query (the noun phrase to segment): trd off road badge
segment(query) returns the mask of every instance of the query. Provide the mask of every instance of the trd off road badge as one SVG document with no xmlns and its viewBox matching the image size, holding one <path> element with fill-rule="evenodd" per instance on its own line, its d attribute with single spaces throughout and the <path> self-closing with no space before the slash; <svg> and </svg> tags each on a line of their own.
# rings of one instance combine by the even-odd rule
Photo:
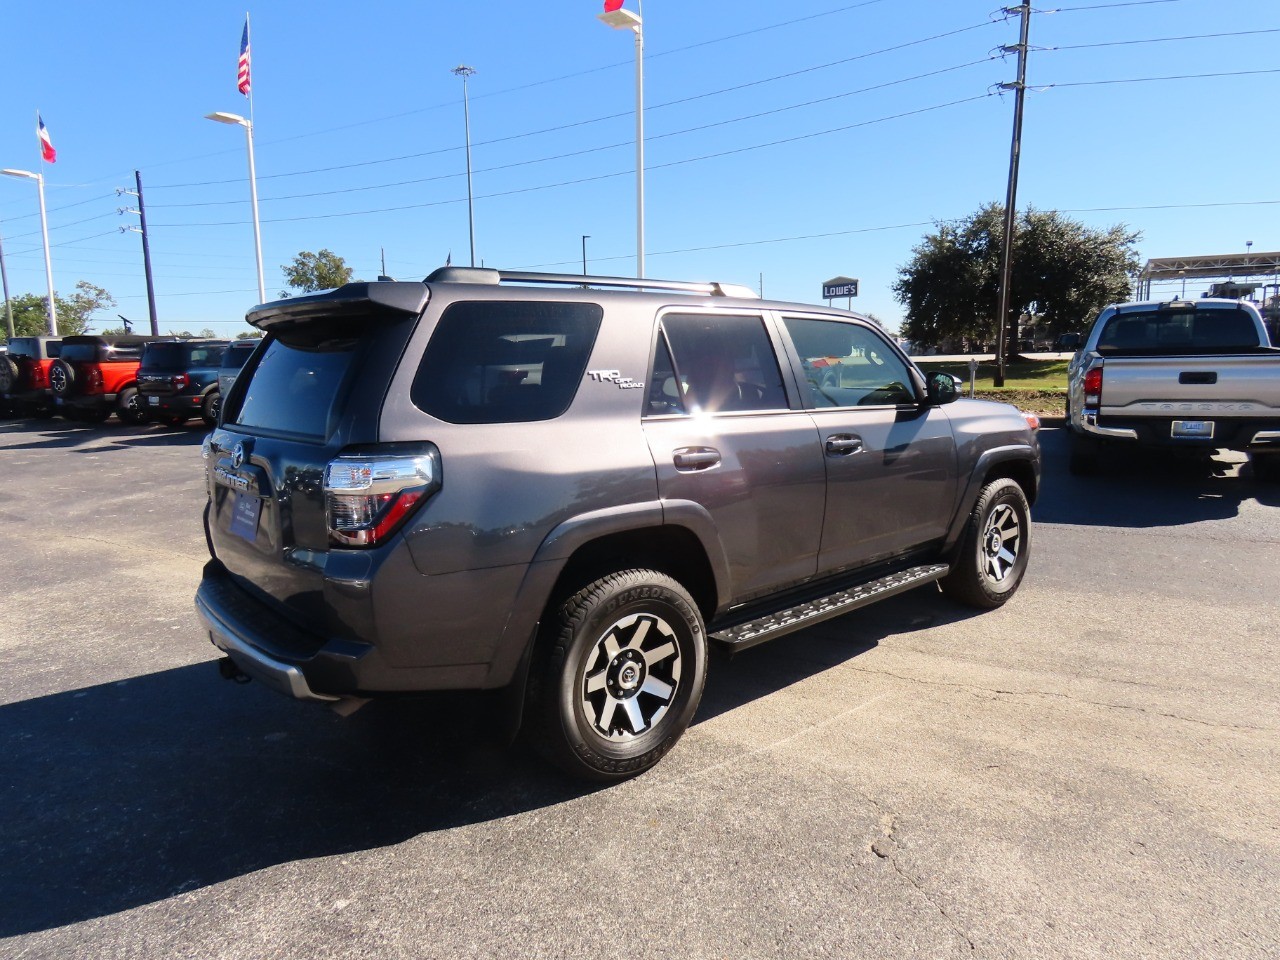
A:
<svg viewBox="0 0 1280 960">
<path fill-rule="evenodd" d="M 638 389 L 644 387 L 644 383 L 635 381 L 628 377 L 623 377 L 618 370 L 595 370 L 587 372 L 590 378 L 599 382 L 610 382 L 615 384 L 621 389 Z"/>
</svg>

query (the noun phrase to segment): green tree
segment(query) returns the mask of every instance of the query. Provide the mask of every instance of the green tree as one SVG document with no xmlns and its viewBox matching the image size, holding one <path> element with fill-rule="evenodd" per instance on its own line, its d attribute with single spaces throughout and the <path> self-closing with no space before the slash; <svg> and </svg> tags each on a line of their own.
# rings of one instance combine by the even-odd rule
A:
<svg viewBox="0 0 1280 960">
<path fill-rule="evenodd" d="M 255 330 L 251 331 L 243 331 L 235 335 L 236 340 L 256 339 L 261 338 L 262 334 L 261 331 Z"/>
<path fill-rule="evenodd" d="M 291 263 L 282 265 L 281 269 L 289 289 L 281 290 L 281 296 L 287 297 L 295 293 L 302 293 L 335 288 L 351 281 L 353 271 L 340 256 L 327 249 L 322 249 L 317 253 L 306 251 L 300 252 Z"/>
<path fill-rule="evenodd" d="M 58 331 L 60 335 L 76 335 L 86 332 L 93 313 L 115 307 L 116 301 L 106 290 L 81 279 L 75 286 L 76 292 L 69 297 L 55 295 Z M 47 295 L 28 293 L 10 299 L 16 336 L 37 336 L 48 332 Z"/>
<path fill-rule="evenodd" d="M 1028 210 L 1017 217 L 1010 288 L 1011 312 L 1006 328 L 1010 354 L 1016 354 L 1019 318 L 1024 314 L 1037 319 L 1041 328 L 1050 336 L 1080 328 L 1090 316 L 1108 303 L 1126 298 L 1139 265 L 1135 244 L 1142 236 L 1121 223 L 1106 230 L 1094 230 L 1055 211 Z M 988 204 L 963 221 L 941 224 L 914 249 L 911 261 L 901 268 L 892 290 L 907 310 L 900 334 L 915 343 L 935 347 L 944 341 L 993 342 L 997 337 L 1001 255 L 1004 232 L 1002 204 Z"/>
</svg>

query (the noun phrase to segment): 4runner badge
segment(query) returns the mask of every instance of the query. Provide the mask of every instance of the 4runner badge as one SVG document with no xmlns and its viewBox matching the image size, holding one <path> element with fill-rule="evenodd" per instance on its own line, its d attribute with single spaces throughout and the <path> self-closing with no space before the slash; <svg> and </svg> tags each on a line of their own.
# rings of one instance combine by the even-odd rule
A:
<svg viewBox="0 0 1280 960">
<path fill-rule="evenodd" d="M 638 389 L 644 387 L 644 383 L 635 381 L 630 378 L 622 376 L 619 370 L 595 370 L 587 372 L 590 378 L 599 382 L 610 382 L 615 384 L 621 389 Z"/>
</svg>

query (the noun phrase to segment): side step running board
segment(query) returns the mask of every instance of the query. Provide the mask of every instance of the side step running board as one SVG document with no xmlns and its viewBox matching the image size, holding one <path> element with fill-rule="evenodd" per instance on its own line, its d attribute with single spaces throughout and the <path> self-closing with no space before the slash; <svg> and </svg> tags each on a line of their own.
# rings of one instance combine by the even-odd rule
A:
<svg viewBox="0 0 1280 960">
<path fill-rule="evenodd" d="M 747 622 L 711 633 L 710 638 L 728 647 L 735 652 L 844 614 L 865 605 L 937 580 L 946 575 L 950 568 L 945 564 L 934 564 L 915 567 L 887 576 Z"/>
</svg>

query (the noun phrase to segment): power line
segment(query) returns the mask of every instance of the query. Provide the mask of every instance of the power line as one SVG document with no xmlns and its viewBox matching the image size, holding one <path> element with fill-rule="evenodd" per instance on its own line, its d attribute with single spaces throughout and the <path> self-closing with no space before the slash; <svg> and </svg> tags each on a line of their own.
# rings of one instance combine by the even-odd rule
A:
<svg viewBox="0 0 1280 960">
<path fill-rule="evenodd" d="M 1254 70 L 1161 76 L 1085 81 L 1061 82 L 1037 86 L 1041 90 L 1053 88 L 1107 85 L 1165 81 L 1245 76 L 1280 73 L 1280 68 Z"/>
<path fill-rule="evenodd" d="M 984 58 L 882 83 L 751 114 L 721 120 L 647 137 L 646 143 L 696 132 L 830 102 L 918 80 L 932 77 L 992 61 L 995 57 L 989 56 Z M 458 172 L 384 183 L 262 198 L 262 203 L 278 201 L 313 198 L 399 187 L 462 177 L 465 173 Z M 475 171 L 479 173 L 496 172 L 632 146 L 633 141 L 628 140 L 569 152 L 497 165 Z M 216 201 L 201 201 L 189 203 L 151 204 L 152 208 L 178 209 L 215 206 L 244 205 L 250 201 L 244 199 Z"/>
<path fill-rule="evenodd" d="M 758 86 L 901 50 L 993 25 L 991 21 L 982 21 L 967 26 L 812 66 L 648 106 L 645 113 Z M 258 176 L 258 181 L 332 172 L 423 158 L 461 150 L 462 146 L 452 146 L 396 156 L 297 171 L 289 171 Z M 472 143 L 473 148 L 490 146 L 541 135 L 559 132 L 632 115 L 630 110 Z M 221 180 L 170 184 L 158 184 L 150 189 L 170 189 L 243 183 L 243 178 L 230 178 Z"/>
<path fill-rule="evenodd" d="M 985 99 L 993 94 L 987 92 L 978 95 L 814 132 L 776 140 L 648 166 L 648 170 L 663 169 L 802 141 Z M 464 202 L 464 198 L 385 207 L 367 210 L 263 219 L 268 223 L 293 222 L 328 219 L 419 209 Z M 474 199 L 490 199 L 633 175 L 634 169 L 485 194 Z M 175 228 L 243 225 L 243 220 L 230 221 L 158 224 L 153 226 Z"/>
<path fill-rule="evenodd" d="M 1280 28 L 1262 28 L 1262 29 L 1205 34 L 1098 42 L 1094 43 L 1063 45 L 1037 48 L 1037 52 L 1052 52 L 1068 50 L 1074 50 L 1180 41 L 1237 37 L 1276 33 L 1280 32 Z"/>
<path fill-rule="evenodd" d="M 1065 7 L 1042 11 L 1047 14 L 1066 12 L 1078 12 L 1160 4 L 1179 2 L 1184 2 L 1184 0 L 1123 0 L 1123 2 L 1116 2 L 1074 7 Z"/>
</svg>

